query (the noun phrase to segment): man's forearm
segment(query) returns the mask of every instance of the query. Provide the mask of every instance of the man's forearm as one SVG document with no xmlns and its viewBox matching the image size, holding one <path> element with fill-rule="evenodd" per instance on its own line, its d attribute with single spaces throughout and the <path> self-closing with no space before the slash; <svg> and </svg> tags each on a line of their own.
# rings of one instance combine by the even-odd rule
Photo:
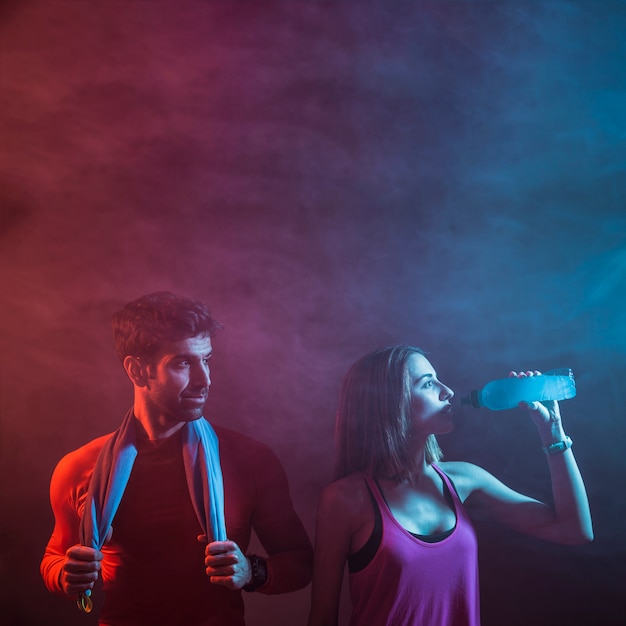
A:
<svg viewBox="0 0 626 626">
<path fill-rule="evenodd" d="M 312 574 L 313 552 L 312 548 L 303 547 L 280 552 L 267 557 L 268 573 L 268 582 L 257 591 L 266 594 L 275 594 L 291 592 L 302 588 L 309 584 Z"/>
<path fill-rule="evenodd" d="M 63 563 L 65 558 L 64 556 L 46 552 L 40 564 L 40 572 L 46 587 L 49 591 L 62 596 L 67 597 L 63 591 L 60 582 L 60 577 Z"/>
</svg>

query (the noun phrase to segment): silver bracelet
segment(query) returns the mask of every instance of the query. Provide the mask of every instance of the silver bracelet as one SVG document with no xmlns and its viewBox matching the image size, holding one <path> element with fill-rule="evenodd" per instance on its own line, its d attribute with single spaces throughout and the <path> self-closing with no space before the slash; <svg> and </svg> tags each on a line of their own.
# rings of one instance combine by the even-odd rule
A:
<svg viewBox="0 0 626 626">
<path fill-rule="evenodd" d="M 546 447 L 542 448 L 545 454 L 550 455 L 554 455 L 562 453 L 571 448 L 573 443 L 570 437 L 567 435 L 563 441 L 556 442 Z"/>
</svg>

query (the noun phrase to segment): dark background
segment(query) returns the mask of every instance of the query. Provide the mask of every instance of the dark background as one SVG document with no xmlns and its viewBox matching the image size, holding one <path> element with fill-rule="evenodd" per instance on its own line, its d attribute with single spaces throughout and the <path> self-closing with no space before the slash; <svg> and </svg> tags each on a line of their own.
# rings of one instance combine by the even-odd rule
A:
<svg viewBox="0 0 626 626">
<path fill-rule="evenodd" d="M 10 626 L 93 624 L 70 603 L 47 593 L 38 575 L 39 561 L 52 527 L 47 485 L 57 459 L 88 440 L 115 429 L 131 400 L 131 387 L 113 353 L 109 317 L 127 301 L 152 290 L 171 289 L 206 301 L 226 329 L 216 341 L 208 417 L 267 441 L 285 463 L 297 508 L 312 535 L 318 492 L 331 478 L 333 415 L 341 377 L 350 363 L 367 351 L 389 343 L 410 342 L 426 349 L 444 381 L 462 394 L 514 369 L 573 367 L 579 394 L 561 407 L 590 494 L 596 541 L 585 547 L 560 547 L 480 526 L 483 625 L 599 625 L 623 623 L 626 574 L 624 468 L 626 210 L 626 3 L 605 1 L 407 2 L 243 2 L 188 0 L 22 0 L 0 4 L 0 374 L 0 616 Z M 456 408 L 456 431 L 440 441 L 447 457 L 477 461 L 512 486 L 539 497 L 549 497 L 548 471 L 534 427 L 521 411 L 494 412 Z M 248 596 L 250 626 L 305 624 L 310 588 L 283 597 Z"/>
</svg>

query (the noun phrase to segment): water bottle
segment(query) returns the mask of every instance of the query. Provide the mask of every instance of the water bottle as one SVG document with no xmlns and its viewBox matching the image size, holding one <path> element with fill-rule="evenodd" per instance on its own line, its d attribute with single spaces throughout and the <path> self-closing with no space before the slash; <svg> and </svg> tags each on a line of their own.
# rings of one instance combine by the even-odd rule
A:
<svg viewBox="0 0 626 626">
<path fill-rule="evenodd" d="M 461 405 L 468 405 L 474 408 L 484 407 L 493 410 L 502 410 L 516 407 L 519 402 L 550 401 L 554 400 L 558 401 L 573 398 L 576 394 L 576 389 L 574 377 L 572 370 L 568 368 L 550 370 L 539 376 L 517 378 L 513 377 L 495 380 L 488 383 L 481 389 L 472 391 L 466 396 L 461 399 Z"/>
</svg>

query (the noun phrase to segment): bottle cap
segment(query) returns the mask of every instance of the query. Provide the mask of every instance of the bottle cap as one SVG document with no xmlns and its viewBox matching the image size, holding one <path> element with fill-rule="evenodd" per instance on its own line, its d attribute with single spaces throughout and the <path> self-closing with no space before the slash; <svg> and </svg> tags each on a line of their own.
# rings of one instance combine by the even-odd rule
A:
<svg viewBox="0 0 626 626">
<path fill-rule="evenodd" d="M 470 406 L 473 408 L 480 408 L 480 404 L 478 398 L 478 390 L 473 390 L 466 396 L 460 398 L 461 406 Z"/>
</svg>

